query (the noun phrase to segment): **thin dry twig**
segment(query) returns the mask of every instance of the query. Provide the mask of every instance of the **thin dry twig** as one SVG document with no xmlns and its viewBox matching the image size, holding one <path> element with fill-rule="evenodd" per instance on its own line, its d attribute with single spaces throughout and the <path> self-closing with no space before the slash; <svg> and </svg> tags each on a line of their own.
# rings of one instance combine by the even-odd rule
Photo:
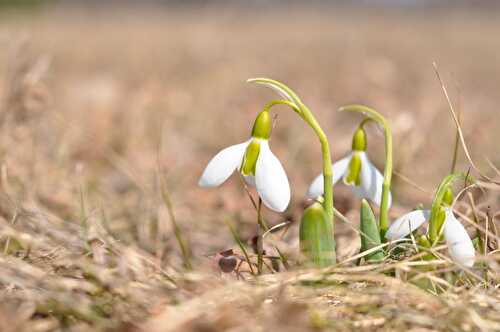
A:
<svg viewBox="0 0 500 332">
<path fill-rule="evenodd" d="M 433 61 L 433 66 L 437 77 L 439 81 L 444 94 L 448 104 L 450 112 L 457 128 L 457 132 L 458 132 L 462 147 L 471 166 L 482 178 L 487 180 L 500 186 L 500 183 L 493 180 L 489 177 L 483 174 L 479 168 L 475 164 L 472 159 L 470 155 L 469 150 L 466 144 L 463 132 L 460 123 L 459 119 L 456 113 L 450 98 L 446 87 L 441 77 L 436 63 Z"/>
</svg>

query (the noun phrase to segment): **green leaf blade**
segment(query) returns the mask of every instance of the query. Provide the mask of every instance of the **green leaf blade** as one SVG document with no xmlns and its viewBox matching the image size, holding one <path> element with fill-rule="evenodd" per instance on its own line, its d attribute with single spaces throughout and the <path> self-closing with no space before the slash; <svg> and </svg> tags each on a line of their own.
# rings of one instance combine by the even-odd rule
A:
<svg viewBox="0 0 500 332">
<path fill-rule="evenodd" d="M 378 246 L 382 245 L 379 229 L 375 217 L 371 208 L 368 202 L 364 198 L 361 203 L 360 216 L 361 244 L 361 252 L 364 252 Z M 365 256 L 365 260 L 371 262 L 380 261 L 384 259 L 384 253 L 382 249 L 373 252 Z"/>
<path fill-rule="evenodd" d="M 300 246 L 302 254 L 307 258 L 312 265 L 319 267 L 325 267 L 333 265 L 336 263 L 335 243 L 334 238 L 332 225 L 324 208 L 320 203 L 316 202 L 305 210 L 300 225 Z"/>
</svg>

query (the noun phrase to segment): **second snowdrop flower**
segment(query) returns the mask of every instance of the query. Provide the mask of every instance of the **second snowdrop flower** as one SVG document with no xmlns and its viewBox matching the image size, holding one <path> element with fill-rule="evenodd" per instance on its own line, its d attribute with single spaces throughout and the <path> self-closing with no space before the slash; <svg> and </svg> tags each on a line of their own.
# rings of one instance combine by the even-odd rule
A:
<svg viewBox="0 0 500 332">
<path fill-rule="evenodd" d="M 204 187 L 215 187 L 220 185 L 228 179 L 234 171 L 238 169 L 248 183 L 255 186 L 260 197 L 265 205 L 272 210 L 279 212 L 283 212 L 287 207 L 290 201 L 291 192 L 287 176 L 281 163 L 271 151 L 269 147 L 269 138 L 271 133 L 272 123 L 271 117 L 268 110 L 263 110 L 257 117 L 255 121 L 250 139 L 242 143 L 231 146 L 222 150 L 210 160 L 199 181 L 199 186 Z"/>
<path fill-rule="evenodd" d="M 437 216 L 436 222 L 442 230 L 443 236 L 448 248 L 448 252 L 451 258 L 456 262 L 467 267 L 472 267 L 475 259 L 475 253 L 473 244 L 467 232 L 462 224 L 457 219 L 454 215 L 451 206 L 453 199 L 453 194 L 449 188 L 444 196 L 442 205 Z M 404 238 L 430 220 L 431 216 L 431 210 L 415 210 L 404 215 L 397 219 L 390 227 L 386 234 L 386 239 L 393 240 Z"/>
<path fill-rule="evenodd" d="M 367 144 L 366 134 L 362 126 L 355 131 L 352 142 L 352 150 L 347 156 L 333 164 L 333 185 L 342 178 L 345 184 L 351 186 L 353 191 L 358 197 L 368 199 L 379 206 L 381 206 L 383 185 L 383 176 L 380 172 L 371 162 L 366 154 Z M 315 198 L 323 194 L 323 175 L 321 174 L 314 179 L 307 192 L 307 198 Z M 391 196 L 389 192 L 388 205 L 391 206 Z"/>
</svg>

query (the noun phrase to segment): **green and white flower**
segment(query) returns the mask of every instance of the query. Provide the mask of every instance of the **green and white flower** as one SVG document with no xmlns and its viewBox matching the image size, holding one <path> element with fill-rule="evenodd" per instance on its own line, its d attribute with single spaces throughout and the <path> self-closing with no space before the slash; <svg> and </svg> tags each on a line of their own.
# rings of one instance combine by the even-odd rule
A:
<svg viewBox="0 0 500 332">
<path fill-rule="evenodd" d="M 475 259 L 475 253 L 473 243 L 463 225 L 457 219 L 454 215 L 451 206 L 443 208 L 444 214 L 443 233 L 444 239 L 447 245 L 450 257 L 456 262 L 467 267 L 472 267 Z M 429 221 L 431 214 L 431 210 L 415 210 L 404 215 L 397 219 L 389 228 L 386 234 L 387 240 L 397 240 L 405 237 Z"/>
<path fill-rule="evenodd" d="M 217 187 L 226 181 L 236 169 L 244 176 L 246 182 L 251 185 L 255 186 L 258 194 L 266 206 L 271 209 L 278 212 L 283 212 L 287 207 L 290 201 L 291 192 L 287 176 L 282 165 L 276 156 L 271 151 L 269 145 L 269 139 L 271 131 L 271 119 L 268 111 L 262 111 L 256 118 L 252 132 L 252 137 L 248 140 L 242 143 L 230 146 L 222 150 L 213 157 L 208 164 L 199 180 L 199 187 Z"/>
<path fill-rule="evenodd" d="M 382 187 L 384 179 L 381 173 L 370 161 L 366 153 L 367 144 L 366 141 L 366 134 L 363 128 L 359 127 L 356 131 L 353 137 L 352 150 L 346 157 L 336 162 L 332 165 L 333 177 L 333 185 L 342 178 L 345 184 L 351 186 L 354 193 L 360 198 L 365 198 L 380 206 L 382 198 Z M 316 198 L 323 195 L 323 174 L 319 174 L 311 184 L 307 193 L 307 198 Z M 389 191 L 388 202 L 389 207 L 391 204 L 392 198 Z"/>
</svg>

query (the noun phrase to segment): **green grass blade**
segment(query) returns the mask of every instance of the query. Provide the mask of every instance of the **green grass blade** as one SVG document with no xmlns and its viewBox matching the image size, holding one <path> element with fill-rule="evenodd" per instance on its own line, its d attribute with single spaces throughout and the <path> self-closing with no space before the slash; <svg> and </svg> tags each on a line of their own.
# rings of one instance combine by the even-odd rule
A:
<svg viewBox="0 0 500 332">
<path fill-rule="evenodd" d="M 255 275 L 255 270 L 254 272 L 253 266 L 247 251 L 244 244 L 243 243 L 240 238 L 233 226 L 228 222 L 226 222 L 227 225 L 230 230 L 235 241 L 238 245 L 241 251 L 242 251 L 246 261 L 251 271 L 251 273 Z"/>
</svg>

